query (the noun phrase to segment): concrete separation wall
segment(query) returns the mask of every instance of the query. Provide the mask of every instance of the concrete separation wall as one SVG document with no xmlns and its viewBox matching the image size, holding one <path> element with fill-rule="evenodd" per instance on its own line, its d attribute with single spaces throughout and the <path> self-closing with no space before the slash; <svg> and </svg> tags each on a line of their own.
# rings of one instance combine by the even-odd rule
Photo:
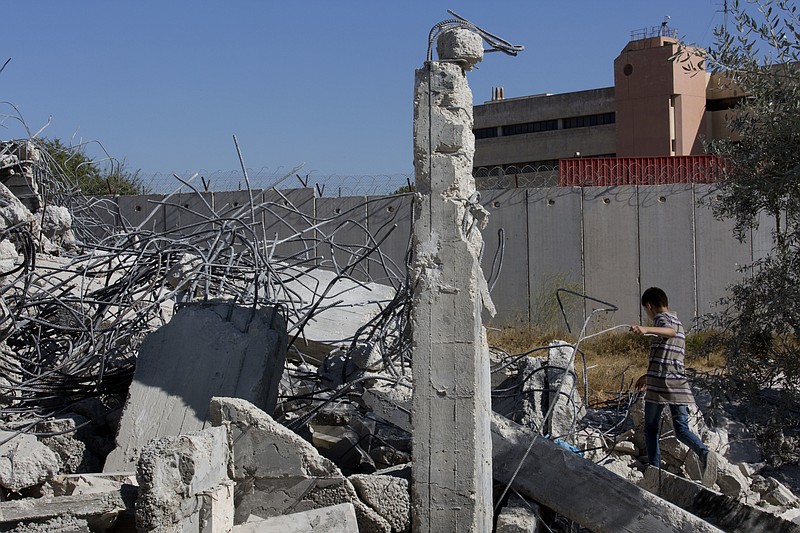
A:
<svg viewBox="0 0 800 533">
<path fill-rule="evenodd" d="M 494 287 L 492 294 L 498 313 L 490 322 L 491 326 L 564 323 L 552 294 L 558 286 L 577 290 L 618 305 L 621 311 L 604 320 L 612 325 L 642 321 L 638 301 L 642 290 L 654 285 L 663 287 L 670 295 L 671 305 L 686 325 L 696 316 L 716 310 L 716 303 L 742 274 L 736 270 L 767 254 L 773 222 L 765 216 L 759 229 L 742 244 L 732 236 L 732 222 L 715 220 L 708 204 L 716 188 L 705 183 L 657 186 L 593 187 L 559 187 L 482 191 L 481 204 L 491 213 L 485 232 L 481 266 Z M 387 278 L 403 276 L 412 223 L 413 195 L 374 197 L 315 198 L 313 188 L 280 191 L 253 191 L 269 237 L 285 235 L 289 228 L 307 229 L 320 220 L 342 217 L 341 229 L 336 232 L 335 258 L 340 267 L 348 263 L 348 247 L 373 246 L 383 238 L 380 254 L 354 269 L 353 278 L 387 283 Z M 168 205 L 150 217 L 163 195 L 126 197 L 103 197 L 102 218 L 105 225 L 137 226 L 150 216 L 144 228 L 159 230 L 167 227 L 188 234 L 177 226 L 187 224 L 193 231 L 203 229 L 198 214 L 207 209 L 198 197 L 188 208 L 171 198 Z M 212 193 L 202 196 L 217 211 L 227 212 L 232 218 L 250 216 L 248 191 Z M 587 309 L 573 301 L 569 313 L 571 327 L 579 327 Z M 301 249 L 301 243 L 286 242 L 277 247 L 276 256 L 288 255 Z M 501 271 L 497 274 L 495 265 L 502 227 L 504 251 Z M 316 249 L 318 260 L 330 259 L 331 247 L 322 245 Z M 377 241 L 371 243 L 362 227 L 367 228 Z M 288 200 L 296 209 L 286 210 Z"/>
</svg>

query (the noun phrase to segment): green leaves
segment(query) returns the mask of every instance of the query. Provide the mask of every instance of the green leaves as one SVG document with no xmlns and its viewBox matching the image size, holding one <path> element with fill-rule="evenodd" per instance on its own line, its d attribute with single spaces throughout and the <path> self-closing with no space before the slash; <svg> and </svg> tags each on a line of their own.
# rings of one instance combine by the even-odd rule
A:
<svg viewBox="0 0 800 533">
<path fill-rule="evenodd" d="M 127 169 L 125 161 L 120 162 L 110 158 L 99 160 L 92 159 L 87 153 L 84 145 L 72 146 L 67 146 L 59 139 L 38 139 L 34 141 L 42 152 L 52 177 L 72 189 L 77 189 L 86 195 L 122 195 L 143 194 L 147 192 L 146 188 L 143 184 L 138 170 L 132 172 Z"/>
</svg>

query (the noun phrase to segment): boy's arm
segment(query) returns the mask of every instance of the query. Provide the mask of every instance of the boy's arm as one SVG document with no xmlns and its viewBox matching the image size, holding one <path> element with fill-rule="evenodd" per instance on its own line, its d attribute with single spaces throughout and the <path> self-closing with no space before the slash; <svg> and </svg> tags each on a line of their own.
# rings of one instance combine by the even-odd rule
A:
<svg viewBox="0 0 800 533">
<path fill-rule="evenodd" d="M 655 335 L 663 337 L 670 338 L 677 336 L 677 332 L 674 328 L 668 327 L 653 327 L 649 326 L 633 325 L 630 330 L 634 332 L 642 335 L 649 334 Z"/>
</svg>

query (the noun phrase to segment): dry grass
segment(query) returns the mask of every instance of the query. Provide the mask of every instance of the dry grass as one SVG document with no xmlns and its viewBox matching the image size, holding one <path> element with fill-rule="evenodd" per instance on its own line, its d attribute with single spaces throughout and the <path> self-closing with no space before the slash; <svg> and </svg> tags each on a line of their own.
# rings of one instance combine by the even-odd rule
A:
<svg viewBox="0 0 800 533">
<path fill-rule="evenodd" d="M 615 398 L 622 392 L 631 392 L 636 379 L 646 372 L 650 338 L 627 332 L 611 332 L 583 341 L 579 347 L 585 353 L 589 388 L 590 404 Z M 561 331 L 552 330 L 548 331 L 522 328 L 507 328 L 500 330 L 490 330 L 488 335 L 490 344 L 498 347 L 512 354 L 518 354 L 546 344 L 555 339 L 575 343 L 576 337 Z M 724 368 L 723 336 L 714 332 L 700 332 L 687 335 L 687 347 L 686 366 L 701 372 L 715 372 Z M 583 379 L 583 364 L 579 354 L 576 359 L 576 369 L 581 383 Z"/>
</svg>

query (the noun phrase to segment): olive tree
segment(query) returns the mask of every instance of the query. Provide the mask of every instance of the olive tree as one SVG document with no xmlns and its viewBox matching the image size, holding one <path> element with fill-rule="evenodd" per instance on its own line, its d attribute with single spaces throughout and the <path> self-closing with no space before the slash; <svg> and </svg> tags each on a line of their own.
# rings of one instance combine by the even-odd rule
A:
<svg viewBox="0 0 800 533">
<path fill-rule="evenodd" d="M 710 142 L 708 152 L 719 154 L 725 162 L 719 192 L 713 203 L 715 216 L 734 220 L 734 234 L 741 240 L 761 224 L 769 224 L 773 238 L 771 254 L 745 269 L 742 280 L 731 287 L 728 311 L 721 322 L 730 331 L 729 370 L 755 388 L 778 383 L 791 392 L 800 392 L 800 348 L 797 335 L 800 330 L 800 65 L 800 22 L 795 2 L 786 0 L 756 0 L 744 2 L 733 0 L 731 8 L 733 26 L 716 28 L 714 44 L 708 50 L 695 52 L 703 55 L 704 67 L 716 74 L 712 78 L 744 95 L 729 113 L 727 124 L 731 131 L 730 138 Z"/>
</svg>

